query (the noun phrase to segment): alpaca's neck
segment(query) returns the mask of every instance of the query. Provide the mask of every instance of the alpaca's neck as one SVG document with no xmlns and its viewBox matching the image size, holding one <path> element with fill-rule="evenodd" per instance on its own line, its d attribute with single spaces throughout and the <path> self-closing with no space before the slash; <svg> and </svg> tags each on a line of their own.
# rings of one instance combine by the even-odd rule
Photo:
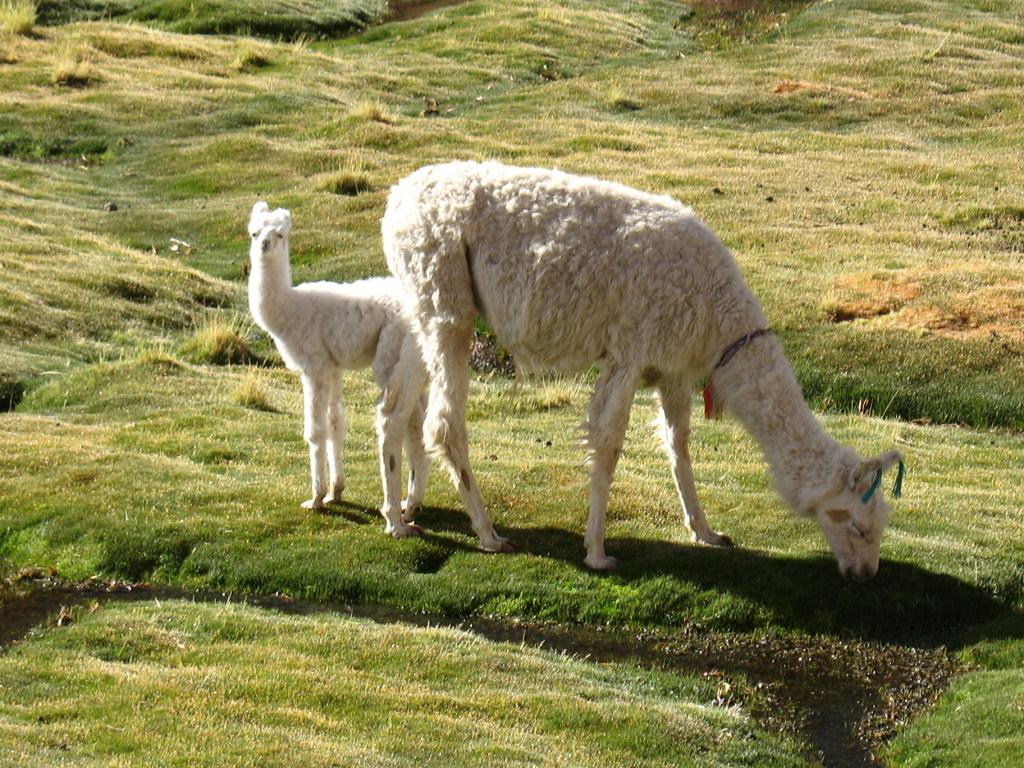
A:
<svg viewBox="0 0 1024 768">
<path fill-rule="evenodd" d="M 761 337 L 738 351 L 734 358 L 713 375 L 715 398 L 737 417 L 759 444 L 772 471 L 776 486 L 787 502 L 799 513 L 808 514 L 810 505 L 835 483 L 842 448 L 823 431 L 807 405 L 778 340 L 773 337 Z"/>
<path fill-rule="evenodd" d="M 293 298 L 293 290 L 289 259 L 286 253 L 284 256 L 268 257 L 257 255 L 251 259 L 248 287 L 250 310 L 258 325 L 273 334 L 279 333 L 283 328 L 290 314 L 288 308 Z"/>
</svg>

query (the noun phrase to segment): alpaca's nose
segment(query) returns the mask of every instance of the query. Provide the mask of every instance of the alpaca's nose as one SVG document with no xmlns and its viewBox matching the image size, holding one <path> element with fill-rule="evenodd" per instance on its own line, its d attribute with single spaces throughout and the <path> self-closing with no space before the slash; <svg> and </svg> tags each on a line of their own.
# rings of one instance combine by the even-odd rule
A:
<svg viewBox="0 0 1024 768">
<path fill-rule="evenodd" d="M 865 582 L 873 578 L 877 572 L 877 567 L 873 567 L 869 564 L 865 563 L 864 564 L 854 565 L 846 567 L 843 571 L 843 576 L 848 580 L 860 583 Z"/>
</svg>

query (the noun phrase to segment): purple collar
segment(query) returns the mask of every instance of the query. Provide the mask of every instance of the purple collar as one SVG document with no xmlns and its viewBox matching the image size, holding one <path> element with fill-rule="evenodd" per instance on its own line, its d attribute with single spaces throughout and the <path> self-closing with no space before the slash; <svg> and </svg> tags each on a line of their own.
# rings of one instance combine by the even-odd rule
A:
<svg viewBox="0 0 1024 768">
<path fill-rule="evenodd" d="M 705 419 L 717 418 L 720 411 L 715 403 L 712 383 L 711 379 L 715 371 L 729 363 L 738 351 L 756 338 L 772 333 L 770 327 L 753 331 L 738 339 L 727 348 L 717 363 L 708 375 L 703 392 Z"/>
<path fill-rule="evenodd" d="M 753 340 L 761 336 L 767 335 L 773 332 L 770 328 L 765 328 L 753 331 L 741 337 L 731 344 L 724 352 L 717 363 L 711 371 L 712 374 L 720 368 L 728 364 L 738 351 Z"/>
</svg>

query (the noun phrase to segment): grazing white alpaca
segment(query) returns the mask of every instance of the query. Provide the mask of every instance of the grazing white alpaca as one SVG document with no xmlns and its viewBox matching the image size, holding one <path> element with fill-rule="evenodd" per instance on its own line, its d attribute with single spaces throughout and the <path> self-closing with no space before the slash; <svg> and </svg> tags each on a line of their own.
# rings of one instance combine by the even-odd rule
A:
<svg viewBox="0 0 1024 768">
<path fill-rule="evenodd" d="M 458 162 L 422 168 L 392 188 L 382 226 L 388 267 L 402 281 L 431 381 L 424 436 L 428 450 L 447 464 L 485 549 L 508 551 L 512 546 L 496 534 L 484 510 L 468 461 L 465 410 L 468 386 L 467 361 L 475 316 L 480 313 L 521 366 L 578 372 L 596 362 L 601 369 L 585 425 L 590 469 L 590 502 L 585 564 L 594 569 L 614 568 L 616 561 L 604 553 L 605 521 L 611 479 L 619 457 L 635 390 L 640 385 L 656 385 L 671 466 L 687 523 L 696 542 L 730 546 L 731 540 L 710 528 L 698 500 L 688 452 L 692 387 L 710 374 L 717 403 L 733 413 L 761 445 L 782 496 L 799 515 L 815 516 L 845 576 L 862 581 L 875 575 L 888 508 L 876 483 L 881 471 L 902 460 L 896 451 L 866 461 L 825 434 L 807 407 L 778 340 L 766 331 L 766 319 L 726 247 L 690 210 L 671 198 L 643 193 L 621 185 L 540 169 L 506 167 L 497 163 Z"/>
<path fill-rule="evenodd" d="M 289 369 L 300 371 L 304 395 L 305 438 L 309 446 L 313 496 L 301 506 L 315 509 L 340 499 L 345 483 L 342 459 L 346 424 L 342 400 L 341 371 L 372 366 L 373 376 L 383 391 L 377 410 L 380 467 L 384 489 L 383 513 L 387 532 L 398 538 L 419 532 L 410 522 L 426 490 L 429 462 L 422 443 L 423 396 L 425 374 L 416 341 L 402 315 L 401 288 L 394 278 L 375 278 L 344 284 L 318 282 L 292 286 L 289 255 L 290 215 L 286 209 L 270 210 L 264 201 L 254 205 L 248 228 L 251 235 L 249 289 L 250 310 L 257 324 L 272 336 Z M 400 494 L 402 436 L 411 467 L 404 520 Z"/>
</svg>

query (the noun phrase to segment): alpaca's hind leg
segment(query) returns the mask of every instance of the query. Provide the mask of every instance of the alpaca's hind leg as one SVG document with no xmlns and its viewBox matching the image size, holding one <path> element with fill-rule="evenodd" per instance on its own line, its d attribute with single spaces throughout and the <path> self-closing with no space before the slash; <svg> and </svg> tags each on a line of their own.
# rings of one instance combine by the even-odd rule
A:
<svg viewBox="0 0 1024 768">
<path fill-rule="evenodd" d="M 604 546 L 607 510 L 611 480 L 620 455 L 638 379 L 637 372 L 630 368 L 607 368 L 599 376 L 588 412 L 586 440 L 590 473 L 590 498 L 588 524 L 585 539 L 587 554 L 584 562 L 590 569 L 603 570 L 614 568 L 618 563 L 616 559 L 605 554 Z"/>
<path fill-rule="evenodd" d="M 327 416 L 328 430 L 328 445 L 329 491 L 324 503 L 336 503 L 341 501 L 345 485 L 344 460 L 344 444 L 346 432 L 346 420 L 344 408 L 341 376 L 340 371 L 335 371 L 331 377 Z"/>
<path fill-rule="evenodd" d="M 676 382 L 659 386 L 659 395 L 663 420 L 664 440 L 672 468 L 674 479 L 681 501 L 686 522 L 692 533 L 693 540 L 705 544 L 721 546 L 732 546 L 731 538 L 711 529 L 699 501 L 693 476 L 688 446 L 690 431 L 691 393 L 687 382 Z"/>
<path fill-rule="evenodd" d="M 321 509 L 324 505 L 324 500 L 327 494 L 327 467 L 326 444 L 328 435 L 327 418 L 327 406 L 330 394 L 329 379 L 318 372 L 313 374 L 303 374 L 302 383 L 304 398 L 304 437 L 309 447 L 312 493 L 312 497 L 301 505 L 307 509 Z"/>
<path fill-rule="evenodd" d="M 409 462 L 409 472 L 407 498 L 403 506 L 404 518 L 407 522 L 411 522 L 422 503 L 426 491 L 430 462 L 423 444 L 423 424 L 425 405 L 425 398 L 421 397 L 416 402 L 408 419 L 405 435 L 405 442 L 406 452 Z"/>
<path fill-rule="evenodd" d="M 465 417 L 466 402 L 468 397 L 468 360 L 472 335 L 472 320 L 460 322 L 431 320 L 421 335 L 424 362 L 431 376 L 428 404 L 424 424 L 424 443 L 429 453 L 442 459 L 448 470 L 471 519 L 472 526 L 479 538 L 481 550 L 493 552 L 512 552 L 514 548 L 511 542 L 497 534 L 484 508 L 475 479 L 470 468 Z"/>
</svg>

